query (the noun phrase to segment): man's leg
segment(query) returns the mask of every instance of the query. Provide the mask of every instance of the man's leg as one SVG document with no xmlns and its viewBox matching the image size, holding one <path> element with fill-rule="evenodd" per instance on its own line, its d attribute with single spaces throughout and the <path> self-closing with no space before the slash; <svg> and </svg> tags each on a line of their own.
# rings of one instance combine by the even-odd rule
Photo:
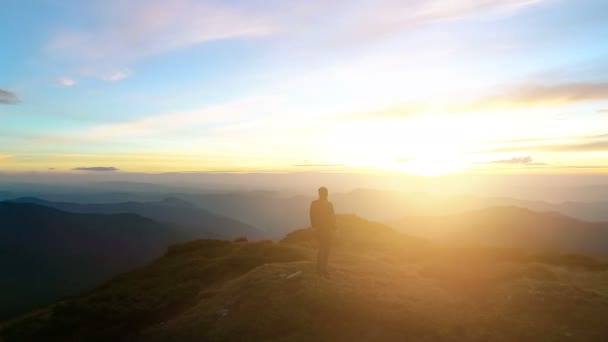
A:
<svg viewBox="0 0 608 342">
<path fill-rule="evenodd" d="M 316 235 L 317 241 L 318 252 L 317 255 L 317 262 L 316 269 L 318 273 L 322 273 L 323 271 L 324 248 L 323 237 L 321 231 L 317 231 L 317 237 Z"/>
<path fill-rule="evenodd" d="M 326 233 L 323 237 L 321 243 L 321 249 L 322 253 L 320 254 L 321 258 L 321 272 L 323 273 L 327 273 L 328 261 L 330 252 L 331 244 L 331 235 L 330 233 Z"/>
<path fill-rule="evenodd" d="M 321 241 L 319 239 L 319 243 L 317 257 L 317 271 L 318 273 L 322 273 L 323 257 L 323 246 Z"/>
</svg>

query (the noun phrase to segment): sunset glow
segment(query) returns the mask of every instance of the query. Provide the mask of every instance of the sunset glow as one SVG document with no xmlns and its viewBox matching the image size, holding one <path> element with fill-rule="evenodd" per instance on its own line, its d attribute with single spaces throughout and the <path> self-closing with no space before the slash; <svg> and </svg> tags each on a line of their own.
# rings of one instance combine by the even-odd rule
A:
<svg viewBox="0 0 608 342">
<path fill-rule="evenodd" d="M 396 171 L 427 176 L 474 172 L 507 173 L 602 173 L 608 169 L 608 80 L 606 76 L 608 45 L 602 43 L 608 29 L 604 15 L 608 10 L 604 1 L 515 0 L 495 1 L 435 1 L 334 3 L 311 1 L 294 6 L 283 2 L 244 3 L 181 0 L 169 1 L 39 2 L 37 11 L 48 15 L 36 18 L 25 5 L 13 0 L 2 7 L 0 36 L 7 52 L 0 61 L 0 172 L 72 172 L 82 166 L 109 166 L 124 172 L 255 171 Z"/>
</svg>

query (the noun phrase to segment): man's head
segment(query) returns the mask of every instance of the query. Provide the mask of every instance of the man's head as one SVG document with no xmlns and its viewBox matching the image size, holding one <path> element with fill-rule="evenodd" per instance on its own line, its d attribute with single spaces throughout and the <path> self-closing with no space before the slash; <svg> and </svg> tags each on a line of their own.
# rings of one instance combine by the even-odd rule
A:
<svg viewBox="0 0 608 342">
<path fill-rule="evenodd" d="M 324 200 L 328 198 L 328 189 L 325 187 L 321 187 L 318 189 L 319 197 L 320 199 L 324 199 Z"/>
</svg>

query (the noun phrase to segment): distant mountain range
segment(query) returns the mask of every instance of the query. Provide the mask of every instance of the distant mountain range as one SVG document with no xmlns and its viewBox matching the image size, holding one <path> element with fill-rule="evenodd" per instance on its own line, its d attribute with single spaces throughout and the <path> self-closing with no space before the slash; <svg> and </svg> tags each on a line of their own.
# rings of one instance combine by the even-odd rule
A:
<svg viewBox="0 0 608 342">
<path fill-rule="evenodd" d="M 194 204 L 175 197 L 168 197 L 160 201 L 152 202 L 130 202 L 108 203 L 96 203 L 88 204 L 46 201 L 38 198 L 26 197 L 13 200 L 11 202 L 26 203 L 33 203 L 69 212 L 78 213 L 113 214 L 122 213 L 132 213 L 158 221 L 175 225 L 184 229 L 183 233 L 191 238 L 209 238 L 232 239 L 239 236 L 245 236 L 251 239 L 259 239 L 265 236 L 264 232 L 250 225 L 231 218 L 213 213 Z"/>
<path fill-rule="evenodd" d="M 443 242 L 480 244 L 507 247 L 560 250 L 608 258 L 608 222 L 587 222 L 576 219 L 554 212 L 537 212 L 522 208 L 514 207 L 494 207 L 469 212 L 440 216 L 410 216 L 391 222 L 390 225 L 404 233 Z"/>
<path fill-rule="evenodd" d="M 220 193 L 212 194 L 194 194 L 184 195 L 188 200 L 196 203 L 201 206 L 221 215 L 228 216 L 249 223 L 256 227 L 262 228 L 268 232 L 269 237 L 276 239 L 280 238 L 293 229 L 304 227 L 308 225 L 309 216 L 308 209 L 312 198 L 301 196 L 285 197 L 273 192 L 256 191 L 256 192 Z"/>
<path fill-rule="evenodd" d="M 215 192 L 211 193 L 192 190 L 191 192 L 171 192 L 169 188 L 157 187 L 150 187 L 156 191 L 146 191 L 148 183 L 127 183 L 113 184 L 116 188 L 121 185 L 122 192 L 60 192 L 56 189 L 28 194 L 7 188 L 0 192 L 0 199 L 13 199 L 20 196 L 43 198 L 52 202 L 42 204 L 71 211 L 84 212 L 120 212 L 126 208 L 128 212 L 133 212 L 132 203 L 146 203 L 148 207 L 154 204 L 163 205 L 163 198 L 169 196 L 184 199 L 199 206 L 199 210 L 232 219 L 257 228 L 271 238 L 279 238 L 293 229 L 308 226 L 308 205 L 316 197 L 314 188 L 308 196 L 285 196 L 278 192 L 263 191 Z M 460 195 L 442 196 L 425 193 L 389 191 L 369 189 L 357 189 L 346 193 L 330 192 L 330 199 L 339 213 L 352 213 L 377 221 L 387 222 L 406 216 L 426 215 L 433 216 L 454 214 L 496 206 L 513 206 L 527 208 L 536 211 L 553 211 L 585 221 L 608 221 L 608 201 L 597 200 L 598 197 L 590 197 L 588 201 L 571 201 L 554 203 L 505 197 L 485 197 L 470 195 Z M 77 207 L 66 203 L 90 203 L 101 204 L 107 208 Z M 142 216 L 172 222 L 176 219 L 170 215 L 163 217 L 152 216 L 143 209 Z M 195 217 L 190 221 L 199 222 L 210 221 L 198 219 L 197 214 L 177 215 L 177 217 Z M 119 204 L 119 208 L 108 208 L 109 204 Z M 217 226 L 211 226 L 212 231 L 216 230 Z M 190 222 L 179 222 L 188 226 Z"/>
<path fill-rule="evenodd" d="M 103 204 L 84 204 L 51 202 L 33 198 L 22 198 L 12 201 L 0 202 L 0 269 L 3 274 L 0 291 L 0 319 L 66 295 L 73 294 L 121 272 L 134 268 L 161 255 L 169 245 L 177 242 L 202 238 L 231 239 L 241 236 L 256 239 L 263 237 L 264 233 L 247 224 L 206 211 L 190 203 L 174 198 L 168 198 L 159 202 L 134 202 Z"/>
<path fill-rule="evenodd" d="M 76 203 L 47 201 L 36 198 L 21 198 L 7 202 L 0 202 L 0 269 L 5 270 L 6 280 L 0 283 L 0 302 L 9 304 L 0 306 L 0 318 L 92 286 L 96 282 L 137 266 L 158 256 L 171 243 L 201 238 L 224 239 L 246 236 L 250 239 L 278 238 L 295 229 L 308 226 L 308 206 L 313 197 L 299 196 L 284 197 L 272 192 L 240 192 L 217 194 L 184 194 L 179 197 L 168 197 L 159 201 L 80 204 Z M 573 203 L 553 204 L 504 198 L 483 198 L 471 196 L 443 197 L 421 194 L 378 191 L 361 189 L 345 194 L 332 194 L 331 198 L 338 213 L 350 213 L 388 223 L 401 232 L 433 240 L 512 247 L 556 249 L 608 258 L 608 223 L 582 221 L 563 215 L 569 210 L 581 216 L 603 217 L 603 203 Z"/>
<path fill-rule="evenodd" d="M 371 219 L 383 221 L 394 220 L 404 216 L 426 215 L 433 216 L 453 214 L 498 206 L 513 206 L 543 212 L 553 211 L 586 221 L 608 221 L 608 202 L 573 202 L 553 203 L 538 201 L 525 200 L 503 197 L 485 197 L 469 195 L 449 196 L 441 196 L 424 193 L 410 193 L 383 191 L 368 189 L 360 189 L 344 194 L 336 194 L 331 197 L 338 212 L 354 213 Z"/>
<path fill-rule="evenodd" d="M 494 197 L 488 198 L 469 195 L 455 196 L 439 196 L 426 193 L 412 193 L 385 191 L 369 189 L 359 189 L 346 193 L 329 193 L 337 213 L 354 214 L 374 220 L 385 222 L 393 221 L 406 216 L 435 216 L 448 215 L 499 206 L 514 206 L 543 212 L 553 211 L 586 221 L 608 221 L 608 202 L 567 202 L 556 204 L 546 202 Z M 309 225 L 308 206 L 315 197 L 314 193 L 310 196 L 282 196 L 278 193 L 266 192 L 237 192 L 231 193 L 182 194 L 180 196 L 216 213 L 243 221 L 258 227 L 263 227 L 272 238 L 279 238 L 291 230 Z"/>
</svg>

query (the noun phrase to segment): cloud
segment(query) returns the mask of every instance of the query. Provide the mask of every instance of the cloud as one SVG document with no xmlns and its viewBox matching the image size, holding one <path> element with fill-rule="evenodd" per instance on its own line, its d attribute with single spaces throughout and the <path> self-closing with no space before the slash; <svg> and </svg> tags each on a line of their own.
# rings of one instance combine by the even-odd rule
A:
<svg viewBox="0 0 608 342">
<path fill-rule="evenodd" d="M 565 144 L 545 147 L 545 151 L 556 152 L 595 152 L 608 151 L 608 140 L 604 141 L 601 141 L 585 143 L 577 144 Z"/>
<path fill-rule="evenodd" d="M 569 166 L 565 166 L 564 168 L 575 169 L 608 169 L 608 167 L 607 166 L 597 165 L 573 165 Z"/>
<path fill-rule="evenodd" d="M 107 81 L 118 81 L 126 78 L 130 76 L 130 71 L 126 70 L 122 70 L 124 71 L 117 71 L 107 74 L 99 76 L 102 80 Z"/>
<path fill-rule="evenodd" d="M 501 109 L 517 107 L 523 107 L 535 105 L 555 105 L 600 100 L 608 100 L 608 82 L 588 83 L 580 82 L 578 83 L 550 84 L 542 85 L 530 85 L 516 86 L 506 90 L 503 94 L 482 98 L 475 102 L 460 108 L 460 111 L 492 109 Z"/>
<path fill-rule="evenodd" d="M 131 69 L 125 68 L 119 68 L 103 66 L 87 66 L 79 68 L 79 74 L 84 77 L 88 77 L 111 82 L 115 81 L 119 81 L 128 78 L 132 73 Z"/>
<path fill-rule="evenodd" d="M 512 147 L 508 147 L 496 149 L 493 151 L 500 152 L 527 151 L 557 152 L 599 152 L 608 151 L 608 141 L 596 141 L 598 142 L 578 143 L 563 144 L 545 145 L 539 145 Z"/>
<path fill-rule="evenodd" d="M 485 162 L 478 162 L 474 164 L 491 165 L 519 165 L 527 167 L 544 166 L 548 164 L 539 162 L 534 162 L 532 157 L 528 156 L 524 156 L 520 157 L 515 157 L 507 159 L 502 159 Z"/>
<path fill-rule="evenodd" d="M 490 11 L 514 11 L 543 1 L 540 0 L 453 0 L 449 1 L 441 0 L 416 0 L 407 2 L 390 0 L 382 1 L 360 1 L 355 8 L 352 2 L 347 2 L 349 9 L 346 13 L 353 13 L 348 21 L 350 28 L 344 28 L 340 31 L 349 32 L 353 41 L 373 40 L 408 30 L 414 29 L 420 26 L 442 21 L 462 19 L 477 14 Z"/>
<path fill-rule="evenodd" d="M 57 84 L 58 84 L 64 87 L 70 87 L 76 84 L 76 82 L 73 78 L 67 77 L 62 77 L 57 80 Z"/>
<path fill-rule="evenodd" d="M 146 1 L 114 1 L 108 0 L 88 12 L 90 25 L 88 29 L 70 28 L 54 33 L 47 47 L 48 52 L 60 58 L 72 58 L 78 61 L 94 61 L 104 63 L 123 62 L 210 41 L 242 37 L 255 37 L 267 35 L 272 31 L 272 25 L 262 16 L 219 3 L 191 0 L 163 1 L 158 0 Z"/>
<path fill-rule="evenodd" d="M 599 135 L 586 136 L 575 138 L 571 138 L 571 141 L 577 141 L 575 142 L 565 142 L 551 139 L 547 139 L 545 143 L 498 147 L 493 149 L 479 152 L 485 153 L 488 152 L 528 152 L 532 151 L 539 152 L 608 152 L 608 134 L 601 134 Z"/>
<path fill-rule="evenodd" d="M 495 90 L 497 95 L 482 96 L 475 99 L 457 102 L 435 103 L 426 103 L 421 101 L 409 103 L 383 110 L 365 113 L 351 114 L 343 117 L 347 119 L 355 119 L 400 118 L 427 112 L 450 114 L 524 108 L 535 106 L 552 106 L 602 100 L 608 100 L 608 82 L 588 83 L 577 83 L 522 85 L 503 86 Z M 608 110 L 601 109 L 596 111 L 600 113 L 608 112 Z"/>
<path fill-rule="evenodd" d="M 201 0 L 148 0 L 121 1 L 107 0 L 82 11 L 89 24 L 86 29 L 69 25 L 52 33 L 46 49 L 49 53 L 60 58 L 73 58 L 79 61 L 93 61 L 105 63 L 123 63 L 143 57 L 217 40 L 262 37 L 274 34 L 296 38 L 301 42 L 303 38 L 318 47 L 320 41 L 330 42 L 334 49 L 336 43 L 357 44 L 375 40 L 439 21 L 459 19 L 487 12 L 509 12 L 543 1 L 539 0 L 413 0 L 405 2 L 390 0 L 337 1 L 333 2 L 314 0 L 294 4 L 276 0 L 250 3 Z"/>
<path fill-rule="evenodd" d="M 530 156 L 526 156 L 524 157 L 516 157 L 508 159 L 496 160 L 488 162 L 483 163 L 485 164 L 529 164 L 533 162 L 533 160 Z"/>
<path fill-rule="evenodd" d="M 598 108 L 597 113 L 608 113 L 608 109 L 599 109 Z"/>
<path fill-rule="evenodd" d="M 65 132 L 60 136 L 37 139 L 38 141 L 63 143 L 68 142 L 98 141 L 139 137 L 176 131 L 182 129 L 190 129 L 198 125 L 236 123 L 242 124 L 246 121 L 254 119 L 259 116 L 278 112 L 280 103 L 278 99 L 270 97 L 255 97 L 251 98 L 245 98 L 222 104 L 212 105 L 195 110 L 176 112 L 153 116 L 149 116 L 139 119 L 116 123 L 98 125 L 87 130 L 73 133 Z"/>
<path fill-rule="evenodd" d="M 487 167 L 494 168 L 513 168 L 511 167 L 530 169 L 541 168 L 545 168 L 550 166 L 549 164 L 541 162 L 534 162 L 533 158 L 529 156 L 523 156 L 519 157 L 515 157 L 506 159 L 501 159 L 482 162 L 478 162 L 472 163 L 476 166 L 475 168 L 481 167 L 483 170 Z"/>
<path fill-rule="evenodd" d="M 548 137 L 542 138 L 543 137 L 535 138 L 524 138 L 486 141 L 485 143 L 498 144 L 525 143 L 536 143 L 537 145 L 550 144 L 558 144 L 561 142 L 570 140 L 583 141 L 588 141 L 601 140 L 608 139 L 608 134 L 594 134 L 596 135 L 576 136 L 562 136 L 547 138 Z"/>
<path fill-rule="evenodd" d="M 115 167 L 78 167 L 73 169 L 73 170 L 80 171 L 87 171 L 106 172 L 110 172 L 119 171 L 119 169 Z"/>
<path fill-rule="evenodd" d="M 348 166 L 345 164 L 294 164 L 291 166 L 296 167 L 341 167 Z"/>
<path fill-rule="evenodd" d="M 9 159 L 10 159 L 14 156 L 7 154 L 0 154 L 0 161 L 6 160 Z"/>
<path fill-rule="evenodd" d="M 19 102 L 17 96 L 13 93 L 9 91 L 0 89 L 0 104 L 15 104 Z"/>
</svg>

